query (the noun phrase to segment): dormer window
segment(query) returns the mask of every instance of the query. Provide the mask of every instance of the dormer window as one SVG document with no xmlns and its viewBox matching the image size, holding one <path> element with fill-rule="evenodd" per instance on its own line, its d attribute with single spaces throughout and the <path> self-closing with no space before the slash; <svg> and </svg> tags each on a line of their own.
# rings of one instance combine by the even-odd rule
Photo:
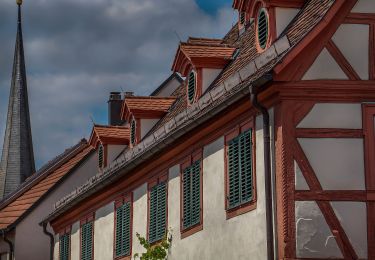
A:
<svg viewBox="0 0 375 260">
<path fill-rule="evenodd" d="M 256 30 L 257 36 L 257 44 L 260 50 L 261 51 L 265 50 L 268 44 L 269 40 L 269 17 L 266 9 L 265 8 L 261 8 L 258 13 L 256 28 L 258 29 Z"/>
<path fill-rule="evenodd" d="M 189 74 L 188 78 L 187 87 L 187 95 L 189 104 L 193 104 L 195 100 L 197 90 L 196 92 L 197 83 L 196 74 L 194 71 L 191 71 Z"/>
<path fill-rule="evenodd" d="M 104 148 L 102 144 L 100 144 L 98 150 L 98 166 L 101 170 L 103 168 L 104 164 Z"/>
<path fill-rule="evenodd" d="M 130 141 L 133 146 L 135 145 L 137 140 L 136 135 L 136 122 L 134 118 L 133 118 L 131 122 L 130 129 L 131 127 L 130 131 L 131 129 L 130 137 Z"/>
</svg>

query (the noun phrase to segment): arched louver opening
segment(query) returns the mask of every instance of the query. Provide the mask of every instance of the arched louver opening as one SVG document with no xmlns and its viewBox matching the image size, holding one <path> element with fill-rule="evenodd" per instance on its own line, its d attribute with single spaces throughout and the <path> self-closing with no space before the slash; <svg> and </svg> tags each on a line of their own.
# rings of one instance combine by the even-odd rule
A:
<svg viewBox="0 0 375 260">
<path fill-rule="evenodd" d="M 244 12 L 240 12 L 239 19 L 241 25 L 244 25 L 246 21 L 246 13 Z"/>
<path fill-rule="evenodd" d="M 132 140 L 130 140 L 132 145 L 134 145 L 136 142 L 136 123 L 134 119 L 131 122 L 131 134 L 130 139 Z"/>
<path fill-rule="evenodd" d="M 194 71 L 191 71 L 188 77 L 188 100 L 191 105 L 194 102 L 196 93 L 196 75 Z"/>
<path fill-rule="evenodd" d="M 103 145 L 100 144 L 99 146 L 98 153 L 98 164 L 99 168 L 103 168 L 104 164 L 104 150 Z"/>
<path fill-rule="evenodd" d="M 269 30 L 268 25 L 269 27 L 268 16 L 268 15 L 265 9 L 261 9 L 259 12 L 258 16 L 257 25 L 258 40 L 259 46 L 263 49 L 265 49 L 267 45 L 268 41 Z"/>
</svg>

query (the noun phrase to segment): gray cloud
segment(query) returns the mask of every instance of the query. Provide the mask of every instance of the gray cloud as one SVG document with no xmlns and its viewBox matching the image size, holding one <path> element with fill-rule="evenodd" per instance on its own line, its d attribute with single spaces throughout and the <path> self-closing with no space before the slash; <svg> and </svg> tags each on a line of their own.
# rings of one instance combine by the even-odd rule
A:
<svg viewBox="0 0 375 260">
<path fill-rule="evenodd" d="M 135 92 L 140 95 L 147 95 L 170 74 L 170 69 L 178 43 L 178 39 L 175 32 L 184 40 L 189 36 L 210 37 L 222 37 L 230 28 L 235 15 L 230 8 L 220 9 L 214 17 L 203 12 L 193 0 L 34 0 L 24 2 L 23 10 L 24 36 L 28 78 L 35 155 L 39 164 L 53 157 L 83 137 L 88 137 L 91 126 L 89 115 L 94 115 L 96 121 L 106 123 L 106 103 L 109 92 L 123 89 Z M 16 6 L 13 0 L 0 0 L 0 146 L 4 133 L 16 26 Z"/>
</svg>

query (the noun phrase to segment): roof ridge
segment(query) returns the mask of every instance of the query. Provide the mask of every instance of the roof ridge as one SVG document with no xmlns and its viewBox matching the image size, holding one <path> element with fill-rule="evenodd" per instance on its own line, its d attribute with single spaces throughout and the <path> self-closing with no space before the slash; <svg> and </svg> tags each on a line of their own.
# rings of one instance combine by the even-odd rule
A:
<svg viewBox="0 0 375 260">
<path fill-rule="evenodd" d="M 120 126 L 108 125 L 104 125 L 96 124 L 95 123 L 94 128 L 97 127 L 106 128 L 110 128 L 125 129 L 129 129 L 129 127 L 127 126 Z"/>
<path fill-rule="evenodd" d="M 151 96 L 130 96 L 125 98 L 125 103 L 127 99 L 156 99 L 154 100 L 163 99 L 168 99 L 169 101 L 169 99 L 173 100 L 171 99 L 176 99 L 176 97 L 172 96 L 167 97 Z"/>
</svg>

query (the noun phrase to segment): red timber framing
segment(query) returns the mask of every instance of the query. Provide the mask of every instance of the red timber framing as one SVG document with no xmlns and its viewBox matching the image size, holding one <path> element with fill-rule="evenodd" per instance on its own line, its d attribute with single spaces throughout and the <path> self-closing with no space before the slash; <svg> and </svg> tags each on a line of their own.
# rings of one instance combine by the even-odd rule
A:
<svg viewBox="0 0 375 260">
<path fill-rule="evenodd" d="M 203 230 L 203 149 L 201 148 L 192 153 L 192 154 L 186 157 L 184 161 L 180 164 L 180 217 L 181 215 L 180 221 L 181 239 L 185 238 L 198 232 L 202 230 Z M 189 228 L 184 229 L 183 226 L 183 218 L 184 214 L 183 208 L 184 210 L 183 199 L 183 173 L 186 168 L 191 166 L 194 162 L 198 161 L 199 159 L 200 161 L 200 221 L 201 222 L 196 225 Z"/>
<path fill-rule="evenodd" d="M 118 260 L 131 260 L 132 252 L 132 246 L 133 240 L 132 242 L 133 234 L 133 194 L 132 192 L 124 195 L 120 195 L 115 201 L 114 206 L 114 224 L 113 228 L 114 232 L 113 255 L 113 259 Z M 117 214 L 117 209 L 123 205 L 129 202 L 130 202 L 130 210 L 131 214 L 130 221 L 130 252 L 129 256 L 124 256 L 116 257 L 116 240 L 117 242 L 116 235 Z"/>
<path fill-rule="evenodd" d="M 375 259 L 375 104 L 369 104 L 367 105 L 363 105 L 363 126 L 365 138 L 365 159 L 366 181 L 366 188 L 368 192 L 367 212 L 368 232 L 368 259 Z"/>
<path fill-rule="evenodd" d="M 228 219 L 233 218 L 240 215 L 256 209 L 257 203 L 256 180 L 256 147 L 255 132 L 256 134 L 255 127 L 255 117 L 250 120 L 247 120 L 237 125 L 225 134 L 225 159 L 224 182 L 225 188 L 224 186 L 225 193 L 224 202 L 226 213 L 226 218 Z M 252 129 L 252 163 L 253 185 L 252 189 L 253 199 L 249 202 L 232 209 L 228 209 L 229 184 L 228 167 L 228 152 L 229 142 L 240 134 L 250 129 Z"/>
</svg>

